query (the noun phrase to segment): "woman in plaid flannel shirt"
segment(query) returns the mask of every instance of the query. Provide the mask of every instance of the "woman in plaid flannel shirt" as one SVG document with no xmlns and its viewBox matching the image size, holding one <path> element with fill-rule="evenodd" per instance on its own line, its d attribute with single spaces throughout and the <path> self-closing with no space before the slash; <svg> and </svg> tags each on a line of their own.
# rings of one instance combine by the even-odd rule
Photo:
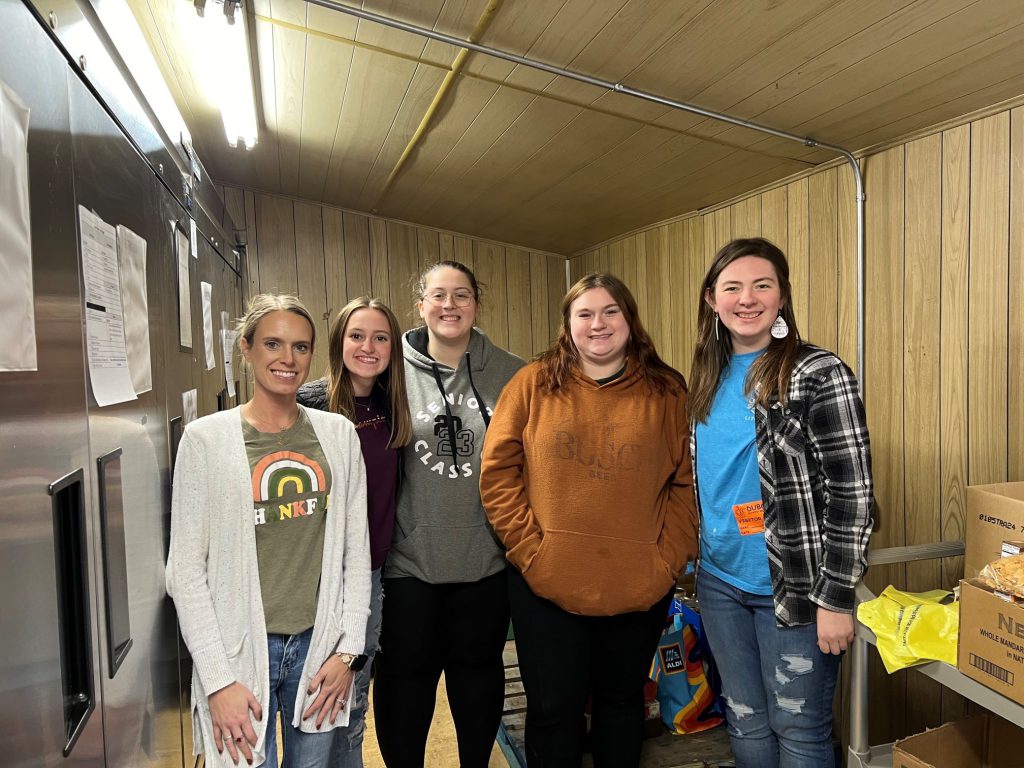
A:
<svg viewBox="0 0 1024 768">
<path fill-rule="evenodd" d="M 732 240 L 718 252 L 703 281 L 698 319 L 698 337 L 691 374 L 691 444 L 701 528 L 697 591 L 706 631 L 721 672 L 731 740 L 738 767 L 833 767 L 831 708 L 841 656 L 853 638 L 854 587 L 864 571 L 873 496 L 869 444 L 863 406 L 854 374 L 835 354 L 801 341 L 792 307 L 788 264 L 781 250 L 765 239 Z"/>
</svg>

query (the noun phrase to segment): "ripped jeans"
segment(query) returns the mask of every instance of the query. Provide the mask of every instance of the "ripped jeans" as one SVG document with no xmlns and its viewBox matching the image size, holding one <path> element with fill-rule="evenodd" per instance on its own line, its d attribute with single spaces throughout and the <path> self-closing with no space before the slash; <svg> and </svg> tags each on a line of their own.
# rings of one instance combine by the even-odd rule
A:
<svg viewBox="0 0 1024 768">
<path fill-rule="evenodd" d="M 371 572 L 371 585 L 370 614 L 367 621 L 364 653 L 369 657 L 364 667 L 356 673 L 354 688 L 354 699 L 350 715 L 349 725 L 335 729 L 329 764 L 330 768 L 363 768 L 362 747 L 365 729 L 365 719 L 371 675 L 372 660 L 378 646 L 382 615 L 382 591 L 381 568 Z"/>
<path fill-rule="evenodd" d="M 823 653 L 818 649 L 816 624 L 790 628 L 777 626 L 772 595 L 755 595 L 736 588 L 701 569 L 697 582 L 697 594 L 705 630 L 722 678 L 728 728 L 737 768 L 831 768 L 835 765 L 832 741 L 832 703 L 841 657 Z"/>
</svg>

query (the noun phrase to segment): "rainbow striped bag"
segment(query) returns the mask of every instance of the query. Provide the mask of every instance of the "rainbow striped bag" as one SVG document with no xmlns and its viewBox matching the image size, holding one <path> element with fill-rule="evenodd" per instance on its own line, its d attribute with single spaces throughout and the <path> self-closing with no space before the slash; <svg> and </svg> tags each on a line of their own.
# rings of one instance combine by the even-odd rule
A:
<svg viewBox="0 0 1024 768">
<path fill-rule="evenodd" d="M 658 697 L 662 720 L 670 731 L 676 734 L 691 734 L 717 727 L 724 722 L 724 705 L 720 693 L 720 680 L 703 629 L 700 615 L 675 598 L 670 605 L 669 614 L 671 621 L 660 639 L 651 668 L 650 676 L 658 685 Z"/>
</svg>

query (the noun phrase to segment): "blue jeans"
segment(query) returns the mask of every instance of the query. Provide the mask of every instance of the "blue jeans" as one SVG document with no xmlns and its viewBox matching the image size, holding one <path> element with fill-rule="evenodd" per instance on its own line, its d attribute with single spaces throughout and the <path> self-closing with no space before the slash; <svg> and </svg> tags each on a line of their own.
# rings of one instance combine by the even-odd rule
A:
<svg viewBox="0 0 1024 768">
<path fill-rule="evenodd" d="M 383 593 L 380 568 L 371 572 L 371 586 L 370 613 L 367 623 L 364 652 L 368 657 L 366 664 L 356 675 L 353 701 L 350 713 L 349 725 L 333 730 L 334 737 L 330 755 L 330 768 L 363 768 L 362 748 L 373 657 L 377 649 L 381 626 Z"/>
<path fill-rule="evenodd" d="M 268 724 L 266 738 L 266 759 L 264 765 L 268 768 L 277 768 L 277 743 L 276 716 L 280 711 L 283 742 L 283 759 L 282 768 L 322 768 L 326 763 L 330 750 L 333 732 L 305 733 L 291 725 L 295 712 L 295 704 L 303 667 L 308 651 L 312 633 L 312 628 L 296 635 L 268 634 L 270 695 L 269 712 L 264 713 Z"/>
<path fill-rule="evenodd" d="M 772 595 L 756 595 L 738 589 L 702 570 L 697 578 L 697 594 L 705 630 L 722 679 L 728 728 L 737 768 L 833 768 L 832 723 L 832 703 L 841 657 L 822 653 L 817 646 L 816 624 L 790 628 L 777 626 Z"/>
</svg>

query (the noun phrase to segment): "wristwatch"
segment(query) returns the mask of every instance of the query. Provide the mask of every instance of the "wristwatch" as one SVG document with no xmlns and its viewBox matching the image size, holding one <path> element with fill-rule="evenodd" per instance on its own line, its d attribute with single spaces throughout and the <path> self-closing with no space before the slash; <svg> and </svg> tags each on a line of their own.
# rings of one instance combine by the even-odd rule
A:
<svg viewBox="0 0 1024 768">
<path fill-rule="evenodd" d="M 354 672 L 360 671 L 365 666 L 368 657 L 365 654 L 355 655 L 348 653 L 337 652 L 336 654 L 344 664 L 349 667 L 350 670 Z"/>
</svg>

